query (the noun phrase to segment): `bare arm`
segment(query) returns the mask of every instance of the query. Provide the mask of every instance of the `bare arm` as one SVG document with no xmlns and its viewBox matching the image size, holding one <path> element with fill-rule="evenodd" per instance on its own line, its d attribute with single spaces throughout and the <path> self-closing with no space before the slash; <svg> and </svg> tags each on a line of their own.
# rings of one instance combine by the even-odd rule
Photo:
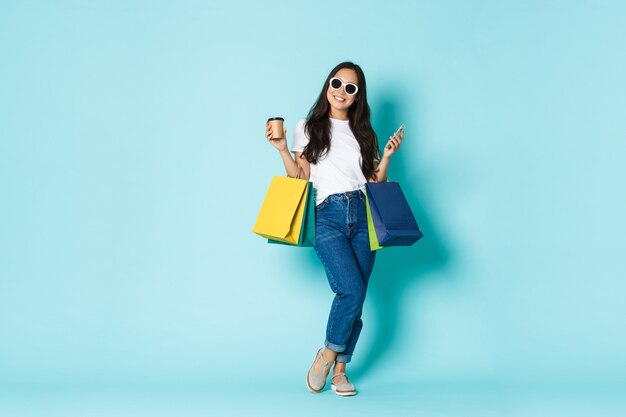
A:
<svg viewBox="0 0 626 417">
<path fill-rule="evenodd" d="M 376 179 L 370 178 L 369 177 L 368 181 L 373 182 L 383 182 L 387 181 L 387 174 L 390 161 L 392 156 L 399 148 L 404 136 L 404 132 L 402 129 L 400 132 L 391 136 L 385 147 L 380 163 L 377 165 L 375 165 L 375 169 Z"/>
<path fill-rule="evenodd" d="M 387 181 L 387 173 L 390 160 L 390 158 L 382 158 L 379 164 L 375 165 L 375 172 L 376 178 L 370 178 L 369 181 L 372 182 L 383 182 Z"/>
<path fill-rule="evenodd" d="M 286 127 L 284 130 L 283 138 L 279 140 L 271 140 L 271 129 L 267 123 L 266 128 L 266 139 L 278 150 L 284 165 L 287 176 L 295 178 L 302 168 L 299 178 L 308 180 L 310 175 L 310 163 L 304 158 L 300 152 L 294 153 L 295 161 L 292 157 L 287 146 L 286 135 Z"/>
</svg>

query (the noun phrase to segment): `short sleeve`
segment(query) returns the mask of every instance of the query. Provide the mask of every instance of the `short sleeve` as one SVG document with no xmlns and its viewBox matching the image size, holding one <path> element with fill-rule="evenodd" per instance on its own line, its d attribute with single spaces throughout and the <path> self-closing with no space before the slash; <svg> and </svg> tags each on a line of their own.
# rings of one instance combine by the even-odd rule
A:
<svg viewBox="0 0 626 417">
<path fill-rule="evenodd" d="M 293 145 L 291 151 L 294 153 L 298 152 L 299 153 L 303 152 L 304 148 L 305 148 L 309 141 L 309 140 L 305 132 L 305 126 L 306 120 L 302 118 L 296 125 L 294 132 L 294 140 Z"/>
</svg>

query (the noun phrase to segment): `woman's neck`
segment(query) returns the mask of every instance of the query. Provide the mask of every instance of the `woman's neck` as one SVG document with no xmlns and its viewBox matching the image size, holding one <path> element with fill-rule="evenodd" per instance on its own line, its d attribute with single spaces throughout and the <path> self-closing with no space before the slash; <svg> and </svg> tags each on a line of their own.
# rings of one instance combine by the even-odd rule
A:
<svg viewBox="0 0 626 417">
<path fill-rule="evenodd" d="M 339 110 L 340 111 L 331 108 L 330 113 L 329 111 L 329 116 L 331 119 L 342 120 L 349 120 L 348 114 L 348 110 L 343 111 Z"/>
</svg>

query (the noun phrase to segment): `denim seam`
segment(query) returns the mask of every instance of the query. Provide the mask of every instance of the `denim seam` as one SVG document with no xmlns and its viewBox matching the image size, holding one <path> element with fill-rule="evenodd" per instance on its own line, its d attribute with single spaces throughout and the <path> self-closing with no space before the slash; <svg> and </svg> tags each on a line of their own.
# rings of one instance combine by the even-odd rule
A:
<svg viewBox="0 0 626 417">
<path fill-rule="evenodd" d="M 331 271 L 328 267 L 323 257 L 320 253 L 317 247 L 315 247 L 315 251 L 317 252 L 318 256 L 322 262 L 327 273 L 328 278 L 331 283 L 331 291 L 335 292 L 334 286 L 337 290 L 339 290 L 334 276 Z M 331 339 L 333 335 L 334 325 L 334 319 L 338 305 L 340 301 L 340 297 L 338 297 L 336 303 L 334 303 L 332 314 L 333 320 L 330 321 L 329 332 L 329 336 Z"/>
<path fill-rule="evenodd" d="M 346 219 L 346 225 L 348 229 L 348 237 L 349 235 L 350 216 L 350 198 L 346 198 L 347 202 Z"/>
<path fill-rule="evenodd" d="M 335 318 L 337 314 L 337 311 L 341 302 L 341 297 L 337 297 L 333 303 L 334 304 L 333 309 L 332 315 L 333 319 L 331 321 L 331 325 L 329 331 L 329 337 L 332 341 L 334 338 L 334 332 Z"/>
</svg>

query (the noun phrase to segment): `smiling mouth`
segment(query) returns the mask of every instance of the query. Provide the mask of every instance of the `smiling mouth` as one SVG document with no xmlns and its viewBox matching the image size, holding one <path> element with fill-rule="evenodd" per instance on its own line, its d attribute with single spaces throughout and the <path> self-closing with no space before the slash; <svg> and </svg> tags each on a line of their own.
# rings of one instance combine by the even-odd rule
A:
<svg viewBox="0 0 626 417">
<path fill-rule="evenodd" d="M 338 96 L 334 96 L 335 99 L 340 102 L 345 102 L 345 99 Z"/>
</svg>

